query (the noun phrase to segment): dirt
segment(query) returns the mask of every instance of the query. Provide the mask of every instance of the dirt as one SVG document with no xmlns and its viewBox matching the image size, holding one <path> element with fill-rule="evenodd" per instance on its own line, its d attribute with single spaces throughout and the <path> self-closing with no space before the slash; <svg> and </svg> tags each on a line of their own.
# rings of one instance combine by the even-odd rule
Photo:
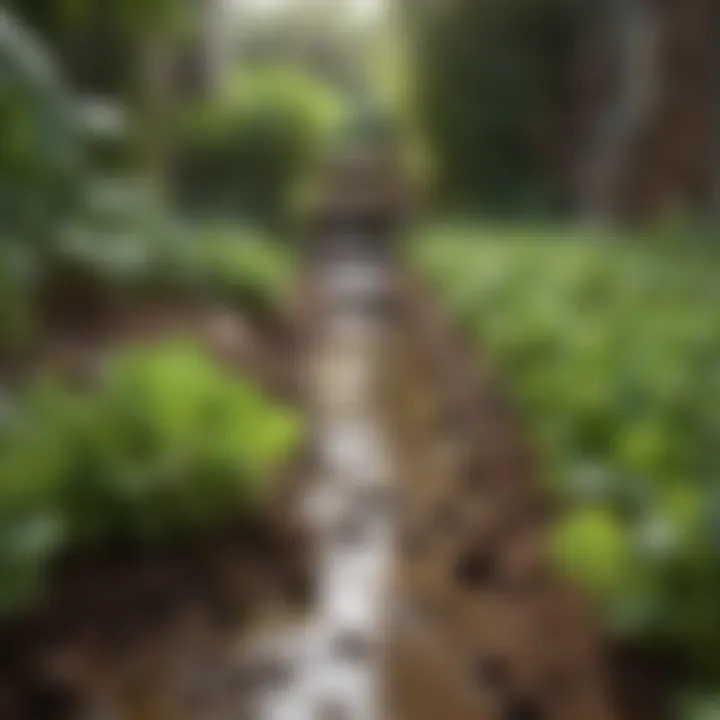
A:
<svg viewBox="0 0 720 720">
<path fill-rule="evenodd" d="M 222 668 L 229 638 L 240 634 L 255 619 L 261 608 L 286 607 L 301 611 L 312 598 L 312 584 L 301 532 L 274 518 L 255 518 L 213 533 L 203 541 L 152 549 L 144 548 L 106 549 L 94 556 L 70 557 L 52 573 L 43 603 L 24 619 L 0 630 L 0 718 L 29 719 L 81 718 L 95 704 L 104 703 L 124 717 L 140 717 L 144 704 L 176 701 L 190 707 L 193 698 L 186 698 L 186 682 L 196 684 L 195 693 L 206 693 L 208 667 Z M 195 669 L 186 678 L 181 664 L 190 663 Z M 217 692 L 206 700 L 218 703 Z"/>
</svg>

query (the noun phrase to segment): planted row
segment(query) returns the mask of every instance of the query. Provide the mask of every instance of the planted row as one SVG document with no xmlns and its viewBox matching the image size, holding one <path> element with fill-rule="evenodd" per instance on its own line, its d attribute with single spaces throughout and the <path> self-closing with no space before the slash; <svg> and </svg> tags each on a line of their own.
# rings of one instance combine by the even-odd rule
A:
<svg viewBox="0 0 720 720">
<path fill-rule="evenodd" d="M 717 278 L 720 263 L 712 250 L 686 244 L 587 237 L 577 232 L 549 230 L 489 231 L 474 227 L 436 229 L 415 248 L 416 260 L 440 290 L 445 303 L 476 343 L 489 355 L 514 392 L 545 455 L 548 487 L 568 500 L 572 512 L 556 531 L 555 551 L 566 568 L 597 595 L 611 631 L 644 641 L 670 643 L 711 674 L 716 672 L 720 658 L 720 536 L 717 531 L 720 514 L 720 293 Z"/>
</svg>

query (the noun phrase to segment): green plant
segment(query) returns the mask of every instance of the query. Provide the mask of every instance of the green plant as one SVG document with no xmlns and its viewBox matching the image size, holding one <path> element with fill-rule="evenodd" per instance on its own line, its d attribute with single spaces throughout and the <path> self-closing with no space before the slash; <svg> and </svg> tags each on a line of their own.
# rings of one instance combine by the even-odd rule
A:
<svg viewBox="0 0 720 720">
<path fill-rule="evenodd" d="M 177 341 L 154 348 L 129 349 L 110 360 L 103 379 L 92 392 L 79 394 L 49 379 L 36 381 L 13 405 L 6 406 L 0 433 L 0 536 L 6 540 L 0 548 L 0 604 L 13 611 L 38 592 L 38 581 L 54 557 L 69 547 L 100 546 L 117 542 L 149 542 L 208 531 L 211 527 L 262 506 L 273 494 L 272 478 L 301 436 L 301 423 L 295 412 L 272 403 L 253 384 L 232 376 L 192 343 Z"/>
<path fill-rule="evenodd" d="M 716 608 L 720 602 L 719 490 L 720 462 L 716 447 L 720 438 L 720 297 L 717 253 L 698 244 L 586 236 L 577 230 L 557 228 L 485 228 L 456 226 L 434 231 L 415 248 L 416 259 L 440 289 L 443 299 L 473 339 L 484 347 L 513 388 L 546 459 L 548 487 L 568 500 L 573 511 L 558 528 L 558 555 L 570 572 L 597 594 L 611 630 L 636 638 L 670 644 L 711 673 L 718 671 L 720 630 Z"/>
<path fill-rule="evenodd" d="M 6 11 L 0 11 L 0 151 L 0 275 L 3 281 L 0 293 L 0 331 L 4 349 L 13 349 L 29 340 L 33 333 L 33 313 L 37 290 L 46 278 L 73 271 L 79 266 L 88 267 L 102 279 L 120 279 L 148 272 L 143 266 L 161 231 L 168 237 L 168 214 L 161 214 L 159 206 L 147 211 L 147 203 L 127 203 L 111 217 L 101 207 L 99 196 L 106 184 L 89 161 L 82 112 L 46 48 L 24 25 Z"/>
<path fill-rule="evenodd" d="M 236 228 L 217 226 L 199 231 L 194 244 L 195 252 L 195 269 L 200 281 L 207 290 L 225 297 L 234 304 L 267 315 L 277 312 L 291 284 L 294 268 L 293 256 L 288 249 L 273 242 L 258 232 L 240 231 Z"/>
<path fill-rule="evenodd" d="M 246 68 L 224 93 L 191 111 L 184 132 L 181 167 L 186 202 L 229 210 L 254 220 L 274 225 L 283 220 L 293 192 L 339 118 L 341 102 L 328 87 L 302 73 L 281 67 Z"/>
<path fill-rule="evenodd" d="M 106 285 L 130 291 L 137 291 L 165 286 L 180 287 L 190 280 L 193 272 L 191 250 L 194 232 L 191 227 L 177 219 L 152 191 L 148 183 L 118 178 L 99 178 L 85 191 L 81 213 L 57 228 L 55 241 L 45 254 L 45 261 L 51 272 L 71 274 L 81 272 L 97 278 Z"/>
<path fill-rule="evenodd" d="M 75 514 L 74 527 L 91 526 L 93 534 L 118 533 L 164 535 L 211 523 L 267 496 L 267 476 L 297 436 L 298 424 L 293 414 L 271 406 L 254 387 L 223 372 L 199 349 L 181 344 L 157 349 L 144 349 L 116 357 L 108 369 L 108 376 L 94 399 L 98 411 L 89 433 L 80 440 L 88 444 L 82 454 L 83 471 L 77 473 L 69 487 Z"/>
<path fill-rule="evenodd" d="M 130 292 L 168 288 L 219 293 L 267 312 L 278 304 L 289 278 L 290 260 L 280 248 L 260 239 L 259 234 L 246 228 L 198 228 L 180 220 L 155 192 L 152 183 L 139 178 L 110 177 L 97 172 L 86 151 L 87 138 L 77 104 L 65 86 L 42 44 L 6 13 L 0 14 L 0 37 L 9 40 L 0 47 L 0 109 L 0 130 L 4 140 L 0 149 L 0 276 L 5 279 L 0 290 L 0 333 L 6 347 L 17 346 L 33 336 L 33 306 L 39 284 L 49 279 L 54 288 L 73 286 L 78 278 L 93 280 L 95 286 Z M 216 158 L 271 203 L 275 214 L 280 185 L 289 192 L 289 181 L 314 151 L 319 136 L 329 128 L 337 108 L 333 97 L 306 77 L 269 69 L 244 78 L 224 101 L 199 111 L 196 139 L 217 151 Z M 226 157 L 227 143 L 238 139 L 241 155 Z M 242 156 L 250 158 L 251 168 L 238 163 Z M 211 194 L 222 190 L 209 183 Z M 275 132 L 274 123 L 287 129 Z"/>
<path fill-rule="evenodd" d="M 61 222 L 76 206 L 83 170 L 82 150 L 75 124 L 75 109 L 70 96 L 50 57 L 41 43 L 4 9 L 0 14 L 0 135 L 3 139 L 0 151 L 0 242 L 9 238 L 42 245 L 50 241 L 56 223 Z"/>
</svg>

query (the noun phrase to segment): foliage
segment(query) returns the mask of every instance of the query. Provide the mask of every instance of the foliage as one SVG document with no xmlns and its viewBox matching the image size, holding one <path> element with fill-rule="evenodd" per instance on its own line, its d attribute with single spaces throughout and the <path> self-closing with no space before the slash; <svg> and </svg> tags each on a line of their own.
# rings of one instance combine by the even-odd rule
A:
<svg viewBox="0 0 720 720">
<path fill-rule="evenodd" d="M 267 315 L 275 313 L 281 305 L 292 282 L 294 267 L 293 257 L 287 249 L 272 242 L 261 234 L 247 230 L 241 232 L 231 226 L 213 226 L 199 231 L 195 244 L 193 266 L 203 288 L 247 309 Z"/>
<path fill-rule="evenodd" d="M 720 717 L 720 695 L 709 693 L 695 693 L 681 699 L 679 704 L 678 713 L 679 720 L 718 720 Z"/>
<path fill-rule="evenodd" d="M 102 0 L 7 0 L 5 6 L 55 54 L 73 83 L 92 93 L 107 96 L 127 91 L 137 58 L 138 41 L 143 37 L 165 35 L 180 38 L 196 23 L 197 12 L 191 4 L 167 0 L 117 0 L 113 2 Z"/>
<path fill-rule="evenodd" d="M 75 128 L 73 106 L 51 60 L 40 43 L 9 13 L 0 9 L 0 144 L 0 344 L 5 348 L 18 347 L 29 340 L 33 332 L 31 298 L 37 279 L 37 255 L 53 242 L 57 226 L 65 222 L 78 203 L 83 161 L 79 138 Z"/>
<path fill-rule="evenodd" d="M 37 286 L 36 268 L 27 249 L 16 243 L 0 243 L 0 347 L 5 349 L 26 347 L 31 341 L 34 335 L 33 314 L 33 305 L 34 291 Z"/>
<path fill-rule="evenodd" d="M 117 195 L 110 218 L 106 209 L 109 183 L 92 156 L 93 147 L 101 144 L 106 151 L 127 142 L 127 120 L 121 103 L 81 103 L 68 87 L 51 53 L 24 25 L 6 11 L 0 14 L 0 132 L 4 141 L 0 145 L 0 242 L 14 241 L 45 251 L 63 245 L 66 235 L 78 232 L 78 225 L 88 235 L 94 235 L 100 244 L 109 244 L 118 229 L 144 223 L 150 213 L 168 212 L 155 200 L 153 205 L 134 193 L 133 202 L 127 202 L 129 183 L 113 181 L 112 189 Z M 142 191 L 150 201 L 154 199 L 144 186 Z"/>
<path fill-rule="evenodd" d="M 689 243 L 594 238 L 559 229 L 515 231 L 456 227 L 434 232 L 417 247 L 417 259 L 441 289 L 446 302 L 474 338 L 483 344 L 512 384 L 546 455 L 550 486 L 571 501 L 572 513 L 558 531 L 556 546 L 566 567 L 598 594 L 613 630 L 633 637 L 671 643 L 710 669 L 718 669 L 720 641 L 720 559 L 718 546 L 720 405 L 720 289 L 716 281 L 720 259 L 714 250 Z"/>
<path fill-rule="evenodd" d="M 57 247 L 55 263 L 67 272 L 99 278 L 105 287 L 132 293 L 156 292 L 163 289 L 218 298 L 247 311 L 254 311 L 266 317 L 273 317 L 280 309 L 292 281 L 295 265 L 292 253 L 258 230 L 239 224 L 173 222 L 171 216 L 162 213 L 152 200 L 142 196 L 147 193 L 138 187 L 135 199 L 132 192 L 119 205 L 114 233 L 110 235 L 106 224 L 104 242 L 99 242 L 90 227 L 79 226 L 67 234 L 63 244 Z M 104 210 L 112 215 L 112 206 L 119 201 L 116 188 L 110 190 L 108 197 L 111 207 L 103 206 Z M 122 203 L 144 203 L 145 207 L 135 206 L 135 212 L 125 212 Z M 104 215 L 107 224 L 111 219 Z"/>
<path fill-rule="evenodd" d="M 35 38 L 10 16 L 6 14 L 0 16 L 0 56 L 0 182 L 0 333 L 4 348 L 17 348 L 33 336 L 33 303 L 40 282 L 60 276 L 70 285 L 75 277 L 92 277 L 104 286 L 130 292 L 165 287 L 211 291 L 268 311 L 278 302 L 288 280 L 289 260 L 255 233 L 239 228 L 204 230 L 179 221 L 174 212 L 154 193 L 152 184 L 140 178 L 106 176 L 97 172 L 88 155 L 87 118 L 57 75 L 53 61 Z M 116 125 L 114 114 L 93 110 L 93 137 Z M 228 117 L 215 129 L 222 135 L 233 123 Z M 276 93 L 287 98 L 291 92 L 280 89 Z"/>
<path fill-rule="evenodd" d="M 302 73 L 281 67 L 246 68 L 233 80 L 228 90 L 191 111 L 184 134 L 181 166 L 187 202 L 202 202 L 266 223 L 275 224 L 283 219 L 294 190 L 322 147 L 323 140 L 331 133 L 340 115 L 341 103 L 330 88 Z"/>
<path fill-rule="evenodd" d="M 574 34 L 574 0 L 480 0 L 437 4 L 405 3 L 415 72 L 412 78 L 415 110 L 440 165 L 440 188 L 443 201 L 454 208 L 496 214 L 554 209 L 560 194 L 549 186 L 539 136 L 547 120 L 548 102 L 555 105 L 565 90 Z"/>
<path fill-rule="evenodd" d="M 95 207 L 106 227 L 115 225 L 114 235 L 99 243 L 90 228 L 76 227 L 74 233 L 68 233 L 63 244 L 58 247 L 56 263 L 61 265 L 69 272 L 74 271 L 99 277 L 105 286 L 132 293 L 169 289 L 217 297 L 237 306 L 271 316 L 278 311 L 292 282 L 294 259 L 290 251 L 256 229 L 236 223 L 223 224 L 217 223 L 198 224 L 173 222 L 170 216 L 163 214 L 142 188 L 126 188 L 128 195 L 123 199 L 115 185 L 108 188 L 107 203 L 100 203 Z M 135 212 L 128 212 L 123 203 L 135 208 Z M 113 206 L 119 215 L 112 223 Z"/>
<path fill-rule="evenodd" d="M 126 351 L 109 361 L 103 378 L 91 392 L 77 393 L 48 377 L 36 379 L 10 397 L 3 397 L 0 413 L 0 610 L 11 613 L 39 595 L 49 568 L 59 555 L 79 546 L 162 540 L 195 532 L 254 508 L 272 489 L 271 478 L 302 432 L 296 414 L 272 404 L 252 385 L 225 372 L 191 343 L 175 343 L 159 347 Z M 258 235 L 237 227 L 210 230 L 181 223 L 144 180 L 101 176 L 87 154 L 86 122 L 42 45 L 6 13 L 0 13 L 0 340 L 4 352 L 32 338 L 35 304 L 43 282 L 53 278 L 92 277 L 105 287 L 134 292 L 161 287 L 219 292 L 230 298 L 271 309 L 279 301 L 288 279 L 290 257 Z"/>
<path fill-rule="evenodd" d="M 82 150 L 75 124 L 75 109 L 61 78 L 57 75 L 52 60 L 33 36 L 7 12 L 0 12 L 0 164 L 0 241 L 10 238 L 42 244 L 47 242 L 57 222 L 61 222 L 76 207 L 83 170 Z"/>
<path fill-rule="evenodd" d="M 272 403 L 247 381 L 238 379 L 219 367 L 195 345 L 178 341 L 158 347 L 127 350 L 109 361 L 102 382 L 91 392 L 75 393 L 50 378 L 36 380 L 21 396 L 5 403 L 0 428 L 0 465 L 3 477 L 0 486 L 0 604 L 9 611 L 31 598 L 49 562 L 68 546 L 99 545 L 121 541 L 154 541 L 194 533 L 264 503 L 272 489 L 271 477 L 299 439 L 301 430 L 297 415 Z"/>
</svg>

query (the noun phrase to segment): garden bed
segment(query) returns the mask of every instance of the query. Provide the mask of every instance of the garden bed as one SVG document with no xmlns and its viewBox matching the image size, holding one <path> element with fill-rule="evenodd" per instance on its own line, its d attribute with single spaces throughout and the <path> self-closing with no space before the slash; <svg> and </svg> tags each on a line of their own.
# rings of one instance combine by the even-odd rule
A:
<svg viewBox="0 0 720 720">
<path fill-rule="evenodd" d="M 309 469 L 299 426 L 284 439 L 256 434 L 264 427 L 276 434 L 292 413 L 292 425 L 300 422 L 297 348 L 299 329 L 279 291 L 290 275 L 252 285 L 257 277 L 241 260 L 231 272 L 226 261 L 243 247 L 223 245 L 223 282 L 213 275 L 208 285 L 131 290 L 95 276 L 92 267 L 84 282 L 49 283 L 33 300 L 33 342 L 3 356 L 2 376 L 10 432 L 1 443 L 6 472 L 24 442 L 29 450 L 14 463 L 28 474 L 19 487 L 39 482 L 38 493 L 12 492 L 2 500 L 3 532 L 25 531 L 22 523 L 47 536 L 29 540 L 28 556 L 3 558 L 4 585 L 29 583 L 33 590 L 12 600 L 0 627 L 0 715 L 15 718 L 77 718 L 84 712 L 144 712 L 146 704 L 172 705 L 171 717 L 203 715 L 213 703 L 234 702 L 208 675 L 210 666 L 221 675 L 233 642 L 264 613 L 302 611 L 312 591 L 306 539 L 294 513 L 294 497 Z M 233 472 L 241 472 L 254 455 L 234 452 L 234 446 L 258 449 L 263 459 L 252 482 L 267 486 L 254 500 L 229 503 Z M 104 452 L 116 452 L 131 476 L 148 472 L 155 496 L 127 496 L 129 486 L 107 484 L 106 473 L 117 465 Z M 185 447 L 202 435 L 202 421 L 192 419 L 207 405 L 227 419 L 214 420 L 228 444 L 213 454 L 210 435 L 183 461 Z M 173 475 L 152 469 L 164 452 L 179 459 L 184 486 L 194 492 L 174 508 Z M 140 434 L 153 436 L 154 449 L 137 450 L 136 425 Z M 58 514 L 64 523 L 62 537 L 44 520 Z M 96 427 L 105 427 L 105 438 L 90 440 Z M 189 678 L 181 664 L 186 661 L 196 667 Z M 73 489 L 77 472 L 91 473 Z M 203 498 L 203 493 L 217 493 L 217 504 Z M 78 469 L 62 471 L 55 466 L 67 462 Z M 152 516 L 166 517 L 155 531 Z M 38 568 L 25 578 L 27 561 Z M 206 475 L 218 475 L 204 491 Z M 83 456 L 96 465 L 90 471 L 82 462 Z"/>
<path fill-rule="evenodd" d="M 665 697 L 647 692 L 670 713 L 699 712 L 698 707 L 712 707 L 716 621 L 717 558 L 713 537 L 717 427 L 713 419 L 718 351 L 716 256 L 710 249 L 659 237 L 625 239 L 592 237 L 578 231 L 523 228 L 485 228 L 457 225 L 434 230 L 415 248 L 417 263 L 438 293 L 443 306 L 469 340 L 471 349 L 499 372 L 541 457 L 540 484 L 565 510 L 554 526 L 554 552 L 563 570 L 592 597 L 610 644 L 622 648 L 616 655 L 641 678 L 662 678 L 670 690 Z"/>
</svg>

